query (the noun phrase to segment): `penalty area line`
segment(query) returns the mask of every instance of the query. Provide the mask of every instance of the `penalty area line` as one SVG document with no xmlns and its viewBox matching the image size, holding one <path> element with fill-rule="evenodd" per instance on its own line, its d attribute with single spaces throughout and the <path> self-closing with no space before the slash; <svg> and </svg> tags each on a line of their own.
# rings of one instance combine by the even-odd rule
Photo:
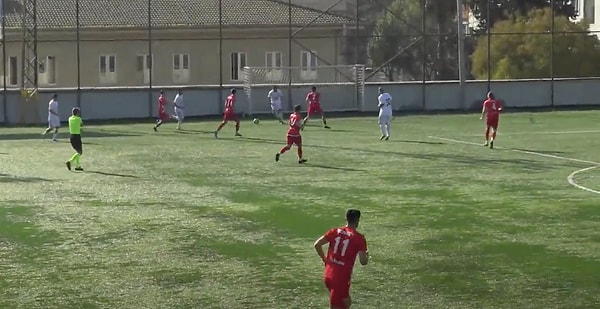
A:
<svg viewBox="0 0 600 309">
<path fill-rule="evenodd" d="M 534 132 L 536 131 L 528 132 L 504 132 L 500 134 L 502 135 L 557 135 L 578 134 L 583 134 L 600 133 L 600 130 L 580 130 L 578 131 L 548 131 Z M 482 134 L 470 134 L 468 135 L 462 135 L 465 136 L 479 136 Z"/>
<path fill-rule="evenodd" d="M 600 168 L 600 163 L 592 161 L 578 159 L 548 154 L 532 151 L 517 149 L 501 147 L 495 147 L 498 149 L 507 150 L 515 152 L 555 159 L 588 164 L 593 165 L 593 166 L 581 169 L 573 172 L 567 178 L 567 182 L 573 186 L 577 188 L 591 193 L 600 194 L 600 191 L 596 190 L 577 184 L 574 179 L 577 174 L 583 173 L 592 170 L 596 168 Z M 435 136 L 427 136 L 430 138 L 460 144 L 477 146 L 482 147 L 483 144 L 466 141 L 454 139 Z"/>
</svg>

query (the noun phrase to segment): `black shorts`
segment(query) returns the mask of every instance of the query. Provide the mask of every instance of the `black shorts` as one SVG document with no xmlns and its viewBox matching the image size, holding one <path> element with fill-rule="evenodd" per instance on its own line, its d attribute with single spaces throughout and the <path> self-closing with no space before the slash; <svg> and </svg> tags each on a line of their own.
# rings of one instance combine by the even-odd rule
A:
<svg viewBox="0 0 600 309">
<path fill-rule="evenodd" d="M 77 134 L 72 134 L 70 137 L 70 143 L 74 150 L 79 153 L 82 154 L 83 152 L 83 148 L 82 144 L 81 135 Z"/>
</svg>

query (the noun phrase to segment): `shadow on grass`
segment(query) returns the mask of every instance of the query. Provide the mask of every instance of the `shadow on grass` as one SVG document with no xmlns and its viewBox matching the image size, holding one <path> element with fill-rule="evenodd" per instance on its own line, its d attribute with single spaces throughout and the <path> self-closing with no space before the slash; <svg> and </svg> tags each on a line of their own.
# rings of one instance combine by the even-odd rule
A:
<svg viewBox="0 0 600 309">
<path fill-rule="evenodd" d="M 505 159 L 499 158 L 491 159 L 488 157 L 472 156 L 453 153 L 414 153 L 394 151 L 365 149 L 333 146 L 304 144 L 305 147 L 325 149 L 359 152 L 383 155 L 395 155 L 413 159 L 436 161 L 440 163 L 444 162 L 462 164 L 473 166 L 474 164 L 480 167 L 489 167 L 498 168 L 504 166 L 510 168 L 517 168 L 529 171 L 544 171 L 558 166 L 565 167 L 577 167 L 578 165 L 572 162 L 553 163 L 529 159 Z M 286 144 L 283 140 L 278 140 L 244 137 L 240 141 L 280 145 Z M 485 150 L 482 146 L 482 150 L 489 151 L 496 151 L 494 150 Z"/>
<path fill-rule="evenodd" d="M 556 155 L 563 155 L 566 153 L 562 151 L 543 150 L 526 149 L 518 148 L 507 148 L 505 149 L 511 150 L 527 152 L 534 152 L 543 154 Z"/>
<path fill-rule="evenodd" d="M 124 178 L 140 178 L 139 176 L 126 174 L 122 174 L 105 172 L 90 170 L 84 172 L 95 174 L 107 176 L 121 177 Z"/>
<path fill-rule="evenodd" d="M 82 137 L 85 141 L 85 138 L 96 138 L 119 137 L 123 137 L 140 136 L 140 134 L 132 133 L 119 132 L 99 131 L 82 131 Z M 43 139 L 47 138 L 38 133 L 14 133 L 10 134 L 4 134 L 0 135 L 0 140 L 32 140 Z M 92 144 L 90 143 L 84 142 L 84 144 Z M 68 142 L 68 136 L 65 141 Z"/>
<path fill-rule="evenodd" d="M 328 165 L 315 164 L 308 162 L 304 164 L 302 164 L 302 166 L 307 168 L 310 167 L 314 167 L 323 169 L 336 170 L 354 172 L 365 172 L 366 170 L 350 168 L 343 167 L 327 166 Z"/>
<path fill-rule="evenodd" d="M 445 145 L 448 143 L 440 142 L 432 142 L 413 140 L 394 140 L 392 139 L 387 142 L 404 143 L 418 144 L 437 145 Z"/>
<path fill-rule="evenodd" d="M 0 173 L 0 183 L 9 183 L 14 182 L 18 183 L 19 182 L 23 183 L 40 182 L 51 182 L 54 180 L 44 178 L 34 177 L 17 176 L 3 173 Z"/>
</svg>

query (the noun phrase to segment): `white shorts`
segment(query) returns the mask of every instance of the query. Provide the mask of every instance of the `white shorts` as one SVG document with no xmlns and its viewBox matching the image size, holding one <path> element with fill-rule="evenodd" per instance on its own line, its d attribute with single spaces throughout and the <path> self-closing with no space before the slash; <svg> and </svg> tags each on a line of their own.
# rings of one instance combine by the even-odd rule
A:
<svg viewBox="0 0 600 309">
<path fill-rule="evenodd" d="M 382 124 L 388 124 L 390 123 L 392 118 L 392 114 L 379 114 L 379 123 Z"/>
<path fill-rule="evenodd" d="M 183 109 L 175 107 L 174 109 L 175 113 L 176 118 L 177 116 L 178 121 L 183 121 L 184 117 L 185 119 L 184 111 Z"/>
<path fill-rule="evenodd" d="M 282 110 L 282 104 L 280 103 L 271 103 L 271 106 L 272 112 L 278 112 Z"/>
<path fill-rule="evenodd" d="M 60 118 L 57 116 L 50 116 L 48 119 L 48 127 L 51 128 L 59 128 L 60 126 Z"/>
</svg>

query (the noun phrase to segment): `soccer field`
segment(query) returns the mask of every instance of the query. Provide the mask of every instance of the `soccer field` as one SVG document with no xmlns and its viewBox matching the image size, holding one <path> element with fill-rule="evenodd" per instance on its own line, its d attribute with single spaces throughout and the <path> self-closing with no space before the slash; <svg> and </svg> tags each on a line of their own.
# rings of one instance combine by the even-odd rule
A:
<svg viewBox="0 0 600 309">
<path fill-rule="evenodd" d="M 0 308 L 328 308 L 328 294 L 322 281 L 323 267 L 311 244 L 330 227 L 344 224 L 344 211 L 352 206 L 363 211 L 360 230 L 366 235 L 372 260 L 368 266 L 355 266 L 352 289 L 353 308 L 596 308 L 600 307 L 600 169 L 590 168 L 600 161 L 600 112 L 580 112 L 519 113 L 503 115 L 495 149 L 483 148 L 483 123 L 476 114 L 396 117 L 390 141 L 380 141 L 376 117 L 330 119 L 331 131 L 320 128 L 316 119 L 303 132 L 307 165 L 298 165 L 294 148 L 275 163 L 274 154 L 283 146 L 286 127 L 265 119 L 258 125 L 242 121 L 242 138 L 235 138 L 231 123 L 222 130 L 218 140 L 212 136 L 217 121 L 184 123 L 184 131 L 175 132 L 175 123 L 164 124 L 156 134 L 151 124 L 89 125 L 83 129 L 84 154 L 80 160 L 86 172 L 68 172 L 64 163 L 73 153 L 63 129 L 61 141 L 55 144 L 40 137 L 43 128 L 0 128 Z"/>
</svg>

